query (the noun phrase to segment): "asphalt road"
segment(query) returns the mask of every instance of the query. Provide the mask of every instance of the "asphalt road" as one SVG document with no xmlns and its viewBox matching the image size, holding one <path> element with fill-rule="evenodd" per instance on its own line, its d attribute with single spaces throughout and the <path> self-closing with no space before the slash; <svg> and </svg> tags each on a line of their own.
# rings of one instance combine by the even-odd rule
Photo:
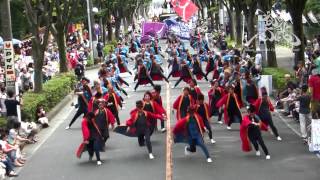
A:
<svg viewBox="0 0 320 180">
<path fill-rule="evenodd" d="M 75 112 L 74 108 L 70 106 L 71 102 L 52 120 L 50 128 L 41 132 L 40 135 L 41 140 L 38 144 L 27 147 L 28 159 L 27 164 L 20 170 L 18 179 L 25 180 L 71 180 L 75 179 L 82 180 L 110 179 L 119 180 L 165 180 L 165 161 L 166 135 L 158 132 L 151 137 L 155 159 L 149 160 L 146 147 L 140 148 L 136 138 L 131 138 L 112 133 L 110 138 L 107 143 L 106 152 L 102 153 L 101 157 L 104 163 L 100 166 L 97 166 L 95 161 L 91 162 L 88 161 L 88 155 L 85 153 L 81 159 L 77 159 L 75 155 L 75 150 L 82 140 L 81 127 L 81 119 L 78 119 L 70 130 L 64 130 Z M 207 163 L 202 151 L 198 148 L 196 153 L 189 156 L 184 156 L 184 144 L 173 144 L 173 179 L 178 180 L 209 180 L 213 179 L 222 180 L 302 180 L 315 180 L 320 178 L 319 170 L 320 164 L 320 159 L 314 154 L 308 152 L 307 148 L 302 142 L 300 138 L 281 120 L 275 114 L 274 121 L 283 140 L 279 142 L 269 133 L 263 133 L 263 137 L 271 155 L 271 160 L 265 160 L 264 154 L 260 157 L 256 157 L 254 152 L 248 153 L 242 153 L 239 134 L 239 125 L 236 124 L 232 125 L 233 129 L 229 132 L 224 125 L 217 124 L 215 119 L 212 120 L 214 139 L 218 142 L 213 145 L 209 143 L 208 136 L 205 136 L 206 144 L 213 159 L 213 163 Z M 134 85 L 132 77 L 126 76 L 126 80 L 130 82 L 130 86 L 127 90 L 131 98 L 125 98 L 125 109 L 120 111 L 120 118 L 123 123 L 129 116 L 129 111 L 135 106 L 135 101 L 141 99 L 145 90 L 152 90 L 150 86 L 140 86 L 137 92 L 132 91 Z M 170 103 L 171 107 L 173 102 L 180 93 L 185 84 L 181 83 L 176 89 L 170 89 L 170 102 L 166 102 L 166 85 L 161 82 L 163 88 L 162 93 L 165 108 L 167 103 Z M 201 81 L 199 85 L 204 93 L 207 94 L 208 86 L 207 82 Z M 97 70 L 93 70 L 88 72 L 87 76 L 91 79 L 96 79 Z M 175 83 L 176 79 L 171 79 L 171 84 Z M 176 122 L 173 118 L 172 125 Z"/>
</svg>

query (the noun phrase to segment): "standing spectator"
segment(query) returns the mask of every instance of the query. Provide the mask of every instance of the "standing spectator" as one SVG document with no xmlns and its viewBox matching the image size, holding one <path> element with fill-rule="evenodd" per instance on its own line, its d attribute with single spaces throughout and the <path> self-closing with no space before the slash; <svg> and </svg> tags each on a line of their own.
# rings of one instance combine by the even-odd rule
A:
<svg viewBox="0 0 320 180">
<path fill-rule="evenodd" d="M 103 55 L 103 44 L 100 40 L 97 44 L 96 48 L 98 53 L 99 63 L 103 62 L 102 61 Z"/>
<path fill-rule="evenodd" d="M 26 70 L 28 69 L 24 68 L 22 69 L 22 73 L 20 77 L 21 81 L 21 86 L 24 91 L 28 91 L 31 87 L 31 74 Z"/>
<path fill-rule="evenodd" d="M 294 73 L 296 73 L 296 77 L 298 80 L 297 86 L 298 85 L 299 87 L 303 87 L 301 86 L 306 85 L 309 77 L 308 78 L 308 73 L 305 67 L 302 62 L 299 62 L 297 66 L 296 72 Z"/>
<path fill-rule="evenodd" d="M 295 100 L 299 101 L 300 106 L 299 109 L 299 116 L 301 135 L 302 137 L 306 142 L 308 137 L 307 131 L 308 124 L 309 126 L 311 122 L 310 117 L 310 103 L 311 99 L 310 95 L 307 94 L 308 88 L 308 86 L 306 85 L 303 86 L 302 87 L 302 92 L 301 96 L 300 96 Z"/>
<path fill-rule="evenodd" d="M 6 116 L 6 108 L 5 103 L 4 103 L 7 98 L 7 95 L 5 91 L 6 91 L 4 85 L 0 88 L 0 100 L 1 112 L 1 116 Z"/>
<path fill-rule="evenodd" d="M 311 94 L 311 108 L 312 118 L 316 119 L 317 118 L 319 117 L 320 113 L 320 73 L 316 71 L 316 74 L 311 76 L 309 79 L 309 82 L 308 82 Z"/>
<path fill-rule="evenodd" d="M 18 120 L 17 107 L 17 106 L 22 104 L 23 103 L 21 97 L 19 101 L 17 101 L 15 95 L 13 91 L 9 90 L 7 93 L 8 97 L 9 98 L 4 101 L 6 107 L 7 113 L 7 129 L 11 129 L 12 128 L 14 123 L 19 121 Z"/>
</svg>

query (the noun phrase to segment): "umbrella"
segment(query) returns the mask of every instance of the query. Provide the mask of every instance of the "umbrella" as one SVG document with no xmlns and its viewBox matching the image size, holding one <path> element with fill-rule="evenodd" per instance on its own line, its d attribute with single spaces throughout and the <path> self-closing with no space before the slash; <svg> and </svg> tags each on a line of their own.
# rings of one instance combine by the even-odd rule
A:
<svg viewBox="0 0 320 180">
<path fill-rule="evenodd" d="M 23 42 L 17 39 L 12 39 L 13 45 L 18 45 L 22 43 Z M 0 45 L 3 45 L 3 41 L 4 42 L 2 37 L 0 37 Z"/>
</svg>

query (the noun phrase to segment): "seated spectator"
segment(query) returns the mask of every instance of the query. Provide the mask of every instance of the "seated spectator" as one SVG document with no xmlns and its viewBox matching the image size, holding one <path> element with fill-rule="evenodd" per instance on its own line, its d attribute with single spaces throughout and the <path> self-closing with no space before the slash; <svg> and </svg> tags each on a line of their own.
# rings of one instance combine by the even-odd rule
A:
<svg viewBox="0 0 320 180">
<path fill-rule="evenodd" d="M 31 141 L 31 143 L 33 143 L 37 142 L 36 138 L 35 137 L 38 132 L 38 128 L 36 123 L 32 122 L 29 122 L 25 120 L 22 120 L 21 123 L 21 127 L 19 132 L 20 136 L 27 139 Z"/>
<path fill-rule="evenodd" d="M 288 89 L 290 88 L 292 90 L 296 89 L 297 87 L 295 83 L 291 80 L 291 78 L 290 74 L 285 74 L 285 81 L 287 82 L 286 85 L 285 90 L 283 90 L 283 91 L 279 93 L 279 98 L 281 99 L 287 97 L 289 94 Z"/>
<path fill-rule="evenodd" d="M 15 145 L 12 145 L 7 142 L 8 138 L 7 132 L 6 131 L 2 131 L 0 134 L 0 144 L 4 153 L 6 153 L 12 162 L 13 162 L 14 166 L 18 167 L 22 167 L 25 163 L 26 160 L 23 158 L 19 147 Z"/>
<path fill-rule="evenodd" d="M 293 110 L 292 105 L 294 105 L 294 101 L 293 100 L 295 99 L 296 95 L 295 91 L 292 90 L 294 89 L 289 88 L 287 89 L 288 95 L 288 96 L 279 100 L 281 101 L 279 102 L 283 103 L 284 109 L 284 114 L 285 116 L 292 117 L 292 114 L 290 114 L 290 111 Z"/>
<path fill-rule="evenodd" d="M 19 174 L 15 173 L 13 168 L 14 168 L 12 161 L 8 157 L 3 151 L 2 147 L 0 145 L 0 163 L 3 165 L 5 165 L 6 173 L 9 177 L 17 177 L 18 175 Z"/>
<path fill-rule="evenodd" d="M 13 124 L 13 128 L 9 130 L 8 143 L 12 145 L 18 145 L 22 151 L 22 149 L 23 149 L 26 143 L 32 143 L 32 141 L 30 141 L 30 140 L 19 135 L 19 131 L 21 127 L 21 123 L 20 122 L 16 122 Z"/>
<path fill-rule="evenodd" d="M 36 112 L 36 118 L 37 122 L 41 124 L 43 128 L 45 128 L 49 127 L 49 121 L 47 117 L 46 118 L 46 113 L 43 108 L 43 106 L 38 106 Z"/>
</svg>

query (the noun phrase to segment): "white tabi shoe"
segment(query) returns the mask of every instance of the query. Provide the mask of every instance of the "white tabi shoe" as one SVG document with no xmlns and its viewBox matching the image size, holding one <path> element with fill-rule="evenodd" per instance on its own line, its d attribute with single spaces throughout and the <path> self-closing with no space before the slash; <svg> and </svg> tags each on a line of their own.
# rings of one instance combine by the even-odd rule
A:
<svg viewBox="0 0 320 180">
<path fill-rule="evenodd" d="M 222 121 L 218 121 L 218 124 L 223 124 L 223 122 Z"/>
<path fill-rule="evenodd" d="M 207 158 L 207 162 L 210 163 L 212 163 L 212 159 L 211 158 Z"/>
<path fill-rule="evenodd" d="M 209 141 L 213 144 L 215 144 L 217 142 L 213 139 L 212 139 Z"/>
<path fill-rule="evenodd" d="M 154 157 L 152 153 L 149 153 L 149 159 L 154 159 Z"/>
<path fill-rule="evenodd" d="M 162 133 L 166 132 L 166 128 L 162 128 L 161 131 Z"/>
<path fill-rule="evenodd" d="M 256 156 L 260 156 L 261 155 L 260 151 L 256 151 Z"/>
<path fill-rule="evenodd" d="M 279 135 L 277 138 L 278 141 L 282 141 L 282 139 Z"/>
<path fill-rule="evenodd" d="M 171 86 L 171 89 L 174 89 L 175 87 L 176 86 Z"/>
<path fill-rule="evenodd" d="M 97 165 L 99 166 L 103 164 L 102 163 L 101 161 L 97 161 Z"/>
<path fill-rule="evenodd" d="M 71 129 L 70 128 L 70 126 L 68 126 L 64 129 L 67 130 Z"/>
<path fill-rule="evenodd" d="M 190 155 L 190 150 L 189 152 L 187 148 L 189 147 L 187 146 L 185 146 L 185 151 L 184 151 L 186 156 Z"/>
<path fill-rule="evenodd" d="M 266 160 L 270 160 L 271 158 L 270 154 L 269 156 L 268 154 L 266 157 Z"/>
<path fill-rule="evenodd" d="M 232 128 L 229 126 L 227 126 L 227 130 L 231 130 Z"/>
</svg>

